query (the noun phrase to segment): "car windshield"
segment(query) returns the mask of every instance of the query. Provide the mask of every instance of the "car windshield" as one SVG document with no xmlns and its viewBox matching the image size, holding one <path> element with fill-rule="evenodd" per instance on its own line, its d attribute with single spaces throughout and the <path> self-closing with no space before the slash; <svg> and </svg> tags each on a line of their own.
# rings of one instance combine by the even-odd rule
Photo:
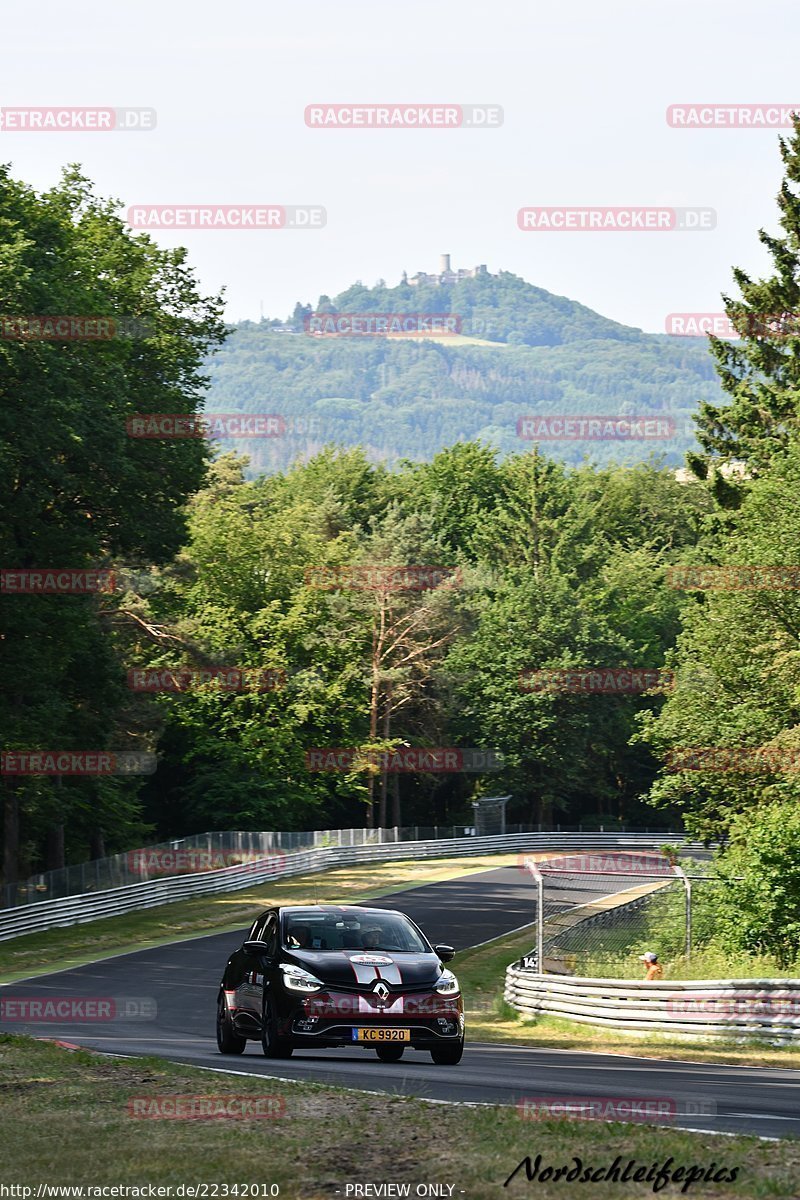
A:
<svg viewBox="0 0 800 1200">
<path fill-rule="evenodd" d="M 336 916 L 323 913 L 299 912 L 287 914 L 284 926 L 284 944 L 287 948 L 322 951 L 354 950 L 367 952 L 378 951 L 397 953 L 430 953 L 430 949 L 410 922 L 402 915 L 391 913 L 367 913 Z"/>
</svg>

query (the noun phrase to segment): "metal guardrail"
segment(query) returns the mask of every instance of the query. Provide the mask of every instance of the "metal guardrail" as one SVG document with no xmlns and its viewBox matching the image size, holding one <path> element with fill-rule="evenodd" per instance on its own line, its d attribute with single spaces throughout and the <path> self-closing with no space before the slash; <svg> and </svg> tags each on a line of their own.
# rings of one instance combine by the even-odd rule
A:
<svg viewBox="0 0 800 1200">
<path fill-rule="evenodd" d="M 453 857 L 505 852 L 579 848 L 583 850 L 600 849 L 634 850 L 660 847 L 665 835 L 642 834 L 554 833 L 513 833 L 501 835 L 396 842 L 311 849 L 284 854 L 273 853 L 262 860 L 211 871 L 137 883 L 93 893 L 78 895 L 0 910 L 0 941 L 26 934 L 111 917 L 192 897 L 237 890 L 269 881 L 358 863 L 434 857 Z M 670 834 L 672 842 L 682 842 L 680 835 Z"/>
<path fill-rule="evenodd" d="M 671 981 L 646 981 L 556 976 L 537 973 L 514 963 L 506 969 L 504 1000 L 522 1014 L 532 1016 L 550 1012 L 579 1022 L 608 1028 L 693 1036 L 800 1041 L 800 979 L 772 979 Z"/>
<path fill-rule="evenodd" d="M 288 831 L 218 830 L 194 834 L 34 874 L 28 878 L 0 885 L 0 911 L 7 908 L 118 888 L 156 878 L 216 869 L 258 859 L 274 853 L 282 854 L 309 849 L 405 841 L 420 841 L 472 836 L 479 832 L 474 826 L 453 825 L 415 826 L 383 828 L 341 828 L 325 830 Z M 572 826 L 558 824 L 547 826 L 539 824 L 508 824 L 504 827 L 480 830 L 481 835 L 515 833 L 642 833 L 672 837 L 672 831 L 658 828 L 638 827 L 630 830 L 624 825 L 614 824 L 607 830 L 602 823 Z M 172 869 L 166 868 L 166 859 L 180 857 L 183 861 Z M 157 861 L 153 871 L 145 864 Z"/>
</svg>

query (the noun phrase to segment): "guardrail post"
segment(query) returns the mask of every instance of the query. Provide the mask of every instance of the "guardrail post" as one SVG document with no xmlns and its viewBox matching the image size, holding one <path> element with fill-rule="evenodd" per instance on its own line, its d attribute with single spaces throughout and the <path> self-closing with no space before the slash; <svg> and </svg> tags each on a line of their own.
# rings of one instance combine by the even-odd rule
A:
<svg viewBox="0 0 800 1200">
<path fill-rule="evenodd" d="M 538 876 L 537 883 L 537 967 L 539 972 L 544 973 L 544 957 L 543 953 L 544 943 L 544 878 L 542 874 L 537 872 Z"/>
<path fill-rule="evenodd" d="M 537 915 L 536 919 L 537 931 L 537 971 L 543 974 L 544 970 L 544 877 L 533 859 L 525 857 L 524 866 L 533 876 L 537 885 Z"/>
<path fill-rule="evenodd" d="M 687 962 L 690 961 L 692 949 L 692 886 L 691 881 L 680 866 L 677 864 L 673 864 L 673 869 L 678 877 L 682 880 L 685 894 L 685 957 Z"/>
</svg>

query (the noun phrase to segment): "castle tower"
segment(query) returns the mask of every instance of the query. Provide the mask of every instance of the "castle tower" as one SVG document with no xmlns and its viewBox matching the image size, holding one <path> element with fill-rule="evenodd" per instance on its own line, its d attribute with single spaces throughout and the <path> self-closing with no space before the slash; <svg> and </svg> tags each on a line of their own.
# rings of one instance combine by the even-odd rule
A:
<svg viewBox="0 0 800 1200">
<path fill-rule="evenodd" d="M 450 254 L 442 254 L 440 257 L 440 274 L 448 273 L 451 271 L 450 260 Z"/>
</svg>

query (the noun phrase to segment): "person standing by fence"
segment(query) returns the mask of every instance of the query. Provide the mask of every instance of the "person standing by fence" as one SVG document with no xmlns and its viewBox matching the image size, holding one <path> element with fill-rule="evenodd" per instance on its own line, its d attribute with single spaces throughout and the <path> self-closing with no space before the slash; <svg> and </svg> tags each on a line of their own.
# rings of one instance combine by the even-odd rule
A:
<svg viewBox="0 0 800 1200">
<path fill-rule="evenodd" d="M 647 951 L 640 957 L 640 961 L 646 964 L 646 969 L 645 980 L 649 982 L 663 979 L 663 969 L 658 960 L 658 955 L 651 951 Z"/>
</svg>

